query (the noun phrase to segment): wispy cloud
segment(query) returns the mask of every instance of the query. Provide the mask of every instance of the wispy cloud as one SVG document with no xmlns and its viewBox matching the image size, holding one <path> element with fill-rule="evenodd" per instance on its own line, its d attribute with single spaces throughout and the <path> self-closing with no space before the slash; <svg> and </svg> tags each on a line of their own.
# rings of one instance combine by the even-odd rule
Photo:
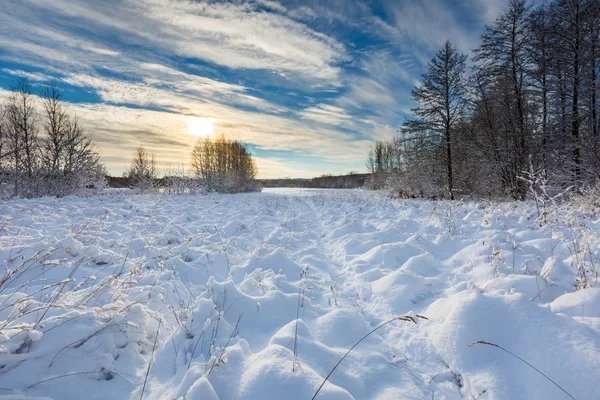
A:
<svg viewBox="0 0 600 400">
<path fill-rule="evenodd" d="M 264 12 L 257 3 L 232 3 L 175 1 L 165 0 L 132 0 L 89 2 L 70 0 L 24 0 L 15 5 L 3 19 L 10 26 L 13 33 L 10 38 L 14 46 L 37 43 L 43 38 L 47 48 L 66 47 L 91 50 L 101 55 L 117 55 L 118 51 L 100 46 L 90 45 L 87 40 L 74 39 L 70 34 L 75 28 L 79 33 L 111 47 L 125 44 L 142 46 L 155 52 L 193 58 L 234 69 L 240 68 L 270 70 L 275 73 L 282 73 L 320 85 L 334 85 L 340 83 L 341 69 L 335 65 L 347 59 L 344 44 L 280 14 Z M 49 56 L 43 49 L 28 49 L 38 55 Z"/>
<path fill-rule="evenodd" d="M 456 4 L 431 0 L 423 0 L 416 2 L 389 2 L 386 8 L 392 17 L 394 26 L 405 39 L 407 43 L 413 43 L 412 51 L 424 61 L 430 58 L 431 52 L 436 50 L 447 40 L 451 40 L 461 51 L 469 51 L 477 41 L 477 36 L 473 37 L 466 28 L 459 23 L 455 14 Z"/>
<path fill-rule="evenodd" d="M 316 106 L 307 108 L 298 113 L 302 118 L 330 125 L 337 126 L 352 124 L 354 119 L 355 118 L 346 113 L 345 109 L 327 104 L 319 104 Z"/>
<path fill-rule="evenodd" d="M 328 2 L 316 0 L 261 0 L 237 2 L 193 0 L 23 0 L 12 4 L 0 13 L 0 59 L 10 64 L 0 70 L 0 87 L 7 76 L 24 76 L 39 84 L 54 80 L 67 86 L 72 108 L 81 118 L 113 169 L 122 168 L 134 147 L 141 143 L 154 149 L 165 162 L 187 160 L 194 138 L 187 134 L 186 119 L 190 114 L 210 118 L 217 133 L 249 142 L 261 153 L 261 175 L 289 172 L 307 173 L 361 169 L 371 139 L 393 134 L 410 102 L 409 90 L 418 78 L 425 62 L 447 37 L 463 48 L 471 47 L 477 36 L 449 1 L 368 2 L 360 0 L 339 0 Z M 487 23 L 499 5 L 491 0 L 461 0 L 459 9 L 468 3 L 484 16 L 480 24 Z M 302 167 L 297 160 L 303 157 L 314 161 L 311 165 Z M 267 155 L 286 152 L 287 158 Z"/>
</svg>

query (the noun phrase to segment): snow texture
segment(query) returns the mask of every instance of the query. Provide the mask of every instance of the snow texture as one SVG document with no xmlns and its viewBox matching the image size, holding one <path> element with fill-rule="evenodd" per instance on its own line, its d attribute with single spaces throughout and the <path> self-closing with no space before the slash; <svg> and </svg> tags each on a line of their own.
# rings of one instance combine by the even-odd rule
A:
<svg viewBox="0 0 600 400">
<path fill-rule="evenodd" d="M 4 276 L 0 282 L 0 399 L 139 399 L 145 382 L 143 399 L 311 399 L 328 372 L 353 344 L 380 324 L 399 315 L 423 315 L 418 324 L 396 320 L 368 337 L 342 362 L 319 393 L 317 399 L 567 399 L 566 394 L 523 363 L 496 348 L 472 343 L 479 340 L 496 343 L 531 363 L 577 399 L 600 398 L 600 292 L 597 287 L 575 290 L 578 268 L 598 257 L 600 221 L 597 215 L 573 215 L 581 225 L 549 224 L 540 228 L 533 204 L 392 201 L 370 191 L 283 190 L 237 195 L 155 196 L 130 195 L 124 192 L 92 198 L 13 200 L 0 203 L 0 254 Z"/>
</svg>

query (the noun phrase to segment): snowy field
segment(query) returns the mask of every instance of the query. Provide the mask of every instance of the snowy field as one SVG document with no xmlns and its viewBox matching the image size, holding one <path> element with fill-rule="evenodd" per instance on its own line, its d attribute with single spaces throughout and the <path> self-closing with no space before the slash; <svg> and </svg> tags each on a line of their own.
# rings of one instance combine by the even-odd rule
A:
<svg viewBox="0 0 600 400">
<path fill-rule="evenodd" d="M 15 200 L 0 203 L 0 364 L 0 399 L 140 399 L 154 399 L 222 400 L 233 399 L 311 399 L 329 372 L 350 347 L 371 330 L 396 316 L 412 317 L 391 322 L 364 340 L 343 360 L 320 391 L 316 399 L 570 399 L 568 395 L 525 364 L 497 348 L 472 342 L 483 340 L 502 346 L 536 367 L 576 399 L 600 399 L 600 289 L 574 290 L 585 272 L 592 286 L 596 286 L 600 217 L 565 208 L 556 213 L 559 219 L 539 228 L 534 204 L 493 204 L 390 200 L 367 191 L 319 191 L 288 189 L 241 195 L 139 196 L 120 193 L 94 198 Z"/>
</svg>

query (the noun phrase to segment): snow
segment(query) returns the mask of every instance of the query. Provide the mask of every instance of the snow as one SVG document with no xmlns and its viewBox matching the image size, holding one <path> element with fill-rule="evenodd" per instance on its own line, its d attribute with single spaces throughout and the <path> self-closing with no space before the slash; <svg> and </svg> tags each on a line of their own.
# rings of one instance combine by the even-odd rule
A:
<svg viewBox="0 0 600 400">
<path fill-rule="evenodd" d="M 346 357 L 319 392 L 317 399 L 561 399 L 569 396 L 526 365 L 495 347 L 470 344 L 482 340 L 504 347 L 542 371 L 576 399 L 600 398 L 600 293 L 594 273 L 600 241 L 600 216 L 566 208 L 558 210 L 559 219 L 540 228 L 533 203 L 397 201 L 364 190 L 323 190 L 273 189 L 258 193 L 233 195 L 147 196 L 118 191 L 91 198 L 12 200 L 0 203 L 0 256 L 4 277 L 0 279 L 0 399 L 139 399 L 150 366 L 143 399 L 310 399 L 339 359 L 360 339 L 381 324 L 397 316 L 412 315 L 419 323 L 397 320 L 370 335 Z M 577 290 L 578 266 L 587 270 L 592 287 Z"/>
</svg>

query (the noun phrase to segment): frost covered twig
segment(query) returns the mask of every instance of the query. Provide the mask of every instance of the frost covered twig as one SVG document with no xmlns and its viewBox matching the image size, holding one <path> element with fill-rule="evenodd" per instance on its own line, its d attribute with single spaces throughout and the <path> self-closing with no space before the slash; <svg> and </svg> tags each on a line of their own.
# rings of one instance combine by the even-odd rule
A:
<svg viewBox="0 0 600 400">
<path fill-rule="evenodd" d="M 152 359 L 154 355 L 155 350 L 159 334 L 162 322 L 163 321 L 159 320 L 159 325 L 158 325 L 152 350 L 149 362 L 141 392 L 140 396 L 140 400 L 142 400 L 147 382 L 147 381 L 152 364 Z"/>
<path fill-rule="evenodd" d="M 425 317 L 420 315 L 416 315 L 416 318 L 410 315 L 406 315 L 393 318 L 381 324 L 369 332 L 365 335 L 352 346 L 336 364 L 328 374 L 313 396 L 311 400 L 315 399 L 325 384 L 333 373 L 341 363 L 350 353 L 356 347 L 365 339 L 378 330 L 383 327 L 395 321 L 399 321 L 412 322 L 416 324 L 418 323 L 418 318 L 423 319 L 429 319 Z"/>
<path fill-rule="evenodd" d="M 240 314 L 237 321 L 235 326 L 225 345 L 220 351 L 218 357 L 216 357 L 210 369 L 207 374 L 207 376 L 209 376 L 215 367 L 220 364 L 224 362 L 223 357 L 227 349 L 232 338 L 236 336 L 238 334 L 238 330 L 241 319 L 243 314 Z"/>
<path fill-rule="evenodd" d="M 508 350 L 503 347 L 491 342 L 481 340 L 473 343 L 468 346 L 470 347 L 477 344 L 485 345 L 497 348 L 516 358 L 537 372 L 545 378 L 552 383 L 572 399 L 575 400 L 575 398 L 563 388 L 553 380 L 534 366 L 528 362 L 517 355 Z"/>
<path fill-rule="evenodd" d="M 87 371 L 83 372 L 75 372 L 62 375 L 49 378 L 39 381 L 27 387 L 29 389 L 30 389 L 40 384 L 54 380 L 68 377 L 72 376 L 83 375 L 97 374 L 99 372 L 97 371 Z M 106 370 L 104 371 L 120 376 L 122 375 L 120 374 L 110 370 Z"/>
</svg>

